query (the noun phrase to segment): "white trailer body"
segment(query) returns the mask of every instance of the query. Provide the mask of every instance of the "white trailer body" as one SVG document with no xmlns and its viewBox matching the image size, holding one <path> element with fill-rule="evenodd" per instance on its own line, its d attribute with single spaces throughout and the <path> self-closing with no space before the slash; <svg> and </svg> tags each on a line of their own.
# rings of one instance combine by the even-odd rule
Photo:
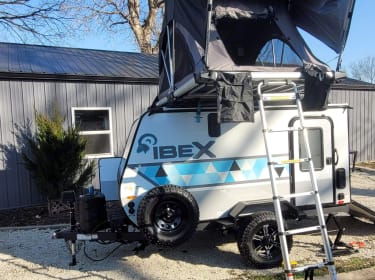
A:
<svg viewBox="0 0 375 280">
<path fill-rule="evenodd" d="M 134 134 L 132 143 L 128 143 L 127 150 L 124 155 L 126 163 L 120 187 L 120 195 L 124 210 L 132 222 L 137 226 L 137 213 L 138 205 L 145 194 L 150 190 L 159 186 L 172 185 L 182 187 L 192 194 L 199 207 L 199 222 L 223 219 L 232 216 L 231 212 L 240 201 L 249 205 L 272 199 L 272 195 L 259 113 L 256 110 L 254 123 L 248 122 L 218 124 L 215 110 L 194 108 L 164 109 L 158 112 L 145 114 L 140 120 Z M 325 208 L 332 208 L 350 203 L 349 165 L 347 105 L 332 105 L 322 111 L 308 111 L 305 115 L 316 174 L 322 202 Z M 311 181 L 309 176 L 308 167 L 305 163 L 291 164 L 282 162 L 274 167 L 280 193 L 285 194 L 310 190 Z M 304 157 L 298 131 L 272 133 L 270 141 L 275 160 L 288 160 Z M 298 122 L 295 108 L 284 107 L 266 111 L 269 126 L 280 129 L 297 126 Z M 290 201 L 291 204 L 302 209 L 306 209 L 313 204 L 312 198 L 304 197 Z"/>
</svg>

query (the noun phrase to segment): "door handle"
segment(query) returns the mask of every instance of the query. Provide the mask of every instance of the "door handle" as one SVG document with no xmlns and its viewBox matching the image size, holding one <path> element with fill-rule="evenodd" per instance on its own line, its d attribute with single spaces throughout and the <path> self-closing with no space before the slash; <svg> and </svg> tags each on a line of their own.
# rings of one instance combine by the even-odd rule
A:
<svg viewBox="0 0 375 280">
<path fill-rule="evenodd" d="M 339 157 L 337 149 L 335 147 L 334 152 L 334 159 L 335 157 L 334 165 L 337 165 L 339 160 Z"/>
</svg>

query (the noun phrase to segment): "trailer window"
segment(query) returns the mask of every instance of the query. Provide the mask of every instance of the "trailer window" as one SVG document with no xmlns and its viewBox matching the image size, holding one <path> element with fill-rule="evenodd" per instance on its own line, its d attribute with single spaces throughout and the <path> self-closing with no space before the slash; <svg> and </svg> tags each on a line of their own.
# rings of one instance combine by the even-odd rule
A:
<svg viewBox="0 0 375 280">
<path fill-rule="evenodd" d="M 312 158 L 315 170 L 322 170 L 324 167 L 323 154 L 324 156 L 323 149 L 323 133 L 321 128 L 307 128 L 308 141 L 309 141 Z M 307 156 L 305 148 L 303 133 L 301 130 L 299 133 L 299 158 L 306 158 Z M 300 170 L 305 172 L 309 171 L 309 162 L 301 162 L 300 165 Z"/>
<path fill-rule="evenodd" d="M 73 126 L 78 128 L 81 131 L 79 132 L 87 141 L 86 148 L 85 152 L 87 157 L 90 158 L 113 156 L 112 133 L 111 112 L 111 108 L 77 108 L 73 107 L 72 110 L 72 118 Z"/>
</svg>

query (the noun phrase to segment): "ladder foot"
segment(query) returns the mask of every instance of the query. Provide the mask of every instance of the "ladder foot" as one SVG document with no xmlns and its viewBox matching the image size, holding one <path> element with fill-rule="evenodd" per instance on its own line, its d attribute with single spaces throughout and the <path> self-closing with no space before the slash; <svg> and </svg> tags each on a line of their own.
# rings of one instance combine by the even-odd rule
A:
<svg viewBox="0 0 375 280">
<path fill-rule="evenodd" d="M 314 274 L 314 268 L 309 268 L 305 270 L 305 273 L 304 280 L 313 280 Z"/>
</svg>

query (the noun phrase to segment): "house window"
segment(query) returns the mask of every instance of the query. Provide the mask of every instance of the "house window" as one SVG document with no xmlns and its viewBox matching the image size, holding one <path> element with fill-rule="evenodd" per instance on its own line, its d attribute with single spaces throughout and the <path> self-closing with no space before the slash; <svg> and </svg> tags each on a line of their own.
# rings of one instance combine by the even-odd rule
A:
<svg viewBox="0 0 375 280">
<path fill-rule="evenodd" d="M 307 135 L 310 147 L 311 153 L 312 158 L 315 170 L 322 170 L 324 167 L 324 163 L 323 158 L 324 160 L 323 145 L 323 131 L 319 128 L 307 128 Z M 300 158 L 306 158 L 307 156 L 304 141 L 303 133 L 301 130 L 299 133 L 299 150 Z M 301 171 L 309 171 L 309 162 L 304 162 L 300 163 L 300 167 Z"/>
<path fill-rule="evenodd" d="M 111 108 L 81 108 L 72 107 L 72 118 L 73 126 L 78 128 L 81 131 L 79 132 L 87 141 L 85 152 L 87 157 L 91 158 L 100 157 L 113 156 L 112 126 L 111 115 Z"/>
</svg>

